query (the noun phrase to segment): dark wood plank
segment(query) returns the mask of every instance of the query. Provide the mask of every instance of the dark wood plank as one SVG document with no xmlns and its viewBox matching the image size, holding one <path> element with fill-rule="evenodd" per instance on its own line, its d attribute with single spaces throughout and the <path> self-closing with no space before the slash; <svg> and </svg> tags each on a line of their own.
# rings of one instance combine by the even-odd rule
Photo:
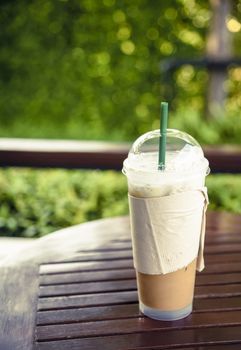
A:
<svg viewBox="0 0 241 350">
<path fill-rule="evenodd" d="M 40 269 L 40 274 L 43 275 L 52 274 L 73 273 L 77 272 L 98 271 L 113 270 L 113 269 L 117 270 L 124 269 L 133 268 L 133 261 L 130 259 L 122 259 L 120 260 L 115 260 L 110 262 L 108 261 L 99 261 L 98 263 L 88 262 L 75 262 L 67 263 L 69 262 L 64 263 L 54 264 L 42 265 Z M 206 273 L 222 271 L 223 272 L 230 272 L 241 271 L 241 262 L 232 262 L 228 263 L 224 262 L 220 262 L 218 266 L 214 264 L 208 264 L 203 272 Z"/>
<path fill-rule="evenodd" d="M 198 311 L 199 312 L 205 312 L 211 310 L 215 312 L 222 310 L 234 310 L 241 309 L 241 297 L 239 296 L 235 296 L 231 297 L 211 298 L 203 298 L 205 299 L 198 298 L 194 298 L 193 306 L 194 310 Z"/>
<path fill-rule="evenodd" d="M 146 317 L 141 322 L 136 318 L 103 321 L 75 323 L 72 324 L 58 325 L 38 326 L 36 330 L 37 334 L 37 340 L 40 341 L 65 339 L 87 337 L 104 336 L 109 335 L 124 334 L 154 331 L 158 330 L 162 332 L 165 330 L 171 330 L 172 332 L 177 329 L 209 327 L 213 327 L 221 325 L 224 326 L 234 326 L 241 325 L 241 310 L 237 311 L 233 311 L 219 312 L 218 319 L 214 313 L 195 313 L 184 319 L 174 322 L 156 321 Z"/>
<path fill-rule="evenodd" d="M 61 343 L 61 350 L 76 350 L 83 349 L 88 350 L 101 349 L 110 350 L 133 349 L 139 348 L 144 349 L 160 349 L 175 348 L 189 346 L 207 345 L 232 344 L 241 344 L 241 340 L 240 336 L 241 332 L 241 326 L 219 326 L 207 328 L 209 327 L 192 329 L 168 330 L 160 332 L 159 329 L 149 332 L 136 333 L 101 337 L 94 337 L 71 340 L 56 341 L 46 342 L 38 342 L 36 345 L 35 350 L 58 350 Z"/>
<path fill-rule="evenodd" d="M 90 262 L 97 261 L 101 261 L 112 260 L 110 261 L 117 260 L 128 259 L 132 259 L 132 249 L 127 249 L 129 250 L 123 250 L 116 252 L 117 251 L 97 252 L 94 249 L 92 252 L 80 251 L 74 254 L 70 257 L 66 257 L 65 259 L 61 260 L 62 263 L 67 262 L 87 262 L 92 261 Z M 51 262 L 51 264 L 57 264 L 60 262 L 54 261 L 56 262 Z"/>
<path fill-rule="evenodd" d="M 77 307 L 96 306 L 103 305 L 110 305 L 137 302 L 137 293 L 134 289 L 134 291 L 128 291 L 110 292 L 94 294 L 88 294 L 76 295 L 53 297 L 43 297 L 39 299 L 38 308 L 40 310 L 62 309 L 66 308 Z M 195 288 L 195 299 L 202 299 L 206 298 L 210 299 L 230 297 L 241 296 L 241 284 L 235 284 L 231 285 L 222 285 L 204 286 L 200 286 Z"/>
<path fill-rule="evenodd" d="M 102 281 L 115 281 L 122 280 L 122 281 L 135 279 L 135 272 L 133 268 L 129 268 L 131 269 L 115 270 L 100 271 L 88 272 L 82 272 L 68 273 L 48 275 L 44 275 L 40 276 L 40 286 L 49 285 L 67 284 L 78 283 L 86 283 L 91 282 L 96 283 Z M 232 272 L 229 271 L 225 273 L 218 269 L 218 273 L 216 267 L 214 273 L 211 273 L 207 268 L 200 273 L 197 273 L 197 282 L 201 284 L 219 284 L 236 283 L 240 283 L 241 276 L 240 271 Z M 205 273 L 207 270 L 209 273 Z M 233 264 L 230 266 L 233 267 Z M 227 266 L 227 264 L 224 265 Z"/>
<path fill-rule="evenodd" d="M 37 312 L 37 324 L 40 325 L 70 323 L 86 321 L 93 321 L 113 319 L 132 318 L 139 317 L 143 317 L 141 314 L 137 303 L 133 304 L 123 305 L 115 305 L 94 307 L 85 308 L 84 313 L 82 308 L 70 309 L 59 310 L 49 311 L 41 311 Z"/>
<path fill-rule="evenodd" d="M 219 345 L 206 345 L 208 344 L 202 345 L 197 345 L 199 346 L 192 345 L 189 347 L 182 347 L 181 350 L 240 350 L 240 344 L 234 344 L 234 343 L 226 345 L 224 344 L 220 344 L 219 342 Z M 134 348 L 131 349 L 134 350 Z"/>
<path fill-rule="evenodd" d="M 214 254 L 231 253 L 237 253 L 241 251 L 241 243 L 231 243 L 229 244 L 225 244 L 209 245 L 205 246 L 205 253 L 208 254 Z"/>
<path fill-rule="evenodd" d="M 205 239 L 205 244 L 207 245 L 218 244 L 222 245 L 220 244 L 235 243 L 241 243 L 241 233 L 226 233 L 220 234 L 218 231 L 218 234 L 215 234 L 213 230 L 213 233 L 211 230 L 211 232 L 207 230 L 206 236 Z"/>
<path fill-rule="evenodd" d="M 137 291 L 124 291 L 119 293 L 111 292 L 100 294 L 93 294 L 61 297 L 56 297 L 40 298 L 38 304 L 38 310 L 49 310 L 69 308 L 74 307 L 97 306 L 103 305 L 126 304 L 133 303 L 137 301 Z"/>
<path fill-rule="evenodd" d="M 132 318 L 144 317 L 139 311 L 137 300 L 136 303 L 125 305 L 115 305 L 92 307 L 85 307 L 84 312 L 82 308 L 66 309 L 61 310 L 57 309 L 52 311 L 39 311 L 37 314 L 37 324 L 53 324 L 70 323 L 86 321 L 105 320 L 111 319 Z M 200 299 L 194 300 L 194 308 L 193 312 L 204 312 L 216 312 L 214 313 L 233 310 L 236 311 L 241 310 L 241 297 L 233 297 L 231 298 L 223 298 L 214 300 L 212 299 Z"/>
<path fill-rule="evenodd" d="M 222 274 L 223 273 L 217 274 L 204 274 L 201 272 L 202 273 L 198 273 L 196 277 L 196 285 L 198 286 L 202 286 L 202 285 L 206 286 L 209 285 L 214 285 L 218 284 L 223 285 L 227 284 L 228 285 L 230 284 L 241 283 L 241 274 L 240 272 L 236 273 L 232 273 Z"/>
<path fill-rule="evenodd" d="M 29 167 L 76 168 L 88 168 L 93 169 L 97 168 L 104 169 L 115 169 L 120 170 L 129 150 L 130 144 L 104 142 L 86 141 L 52 140 L 18 139 L 0 139 L 0 166 L 16 166 L 21 167 L 25 166 Z"/>
<path fill-rule="evenodd" d="M 109 248 L 107 247 L 101 249 L 85 250 L 71 253 L 71 257 L 69 254 L 60 261 L 63 262 L 88 262 L 109 260 L 113 260 L 132 259 L 132 254 L 131 239 L 123 239 L 118 241 L 119 246 L 120 244 L 120 249 L 115 250 L 117 248 L 115 243 L 110 246 L 108 242 Z M 219 231 L 207 231 L 205 242 L 206 246 L 219 244 L 241 243 L 241 234 L 223 233 Z M 52 261 L 50 264 L 59 264 L 59 261 Z M 44 263 L 43 265 L 49 264 L 49 263 Z"/>
<path fill-rule="evenodd" d="M 114 266 L 117 266 L 119 260 L 131 260 L 132 254 L 132 249 L 131 242 L 118 242 L 118 244 L 109 243 L 105 245 L 106 246 L 92 251 L 87 250 L 82 252 L 71 254 L 71 256 L 65 258 L 60 261 L 55 261 L 42 264 L 40 274 L 56 272 L 57 268 L 58 267 L 50 265 L 59 265 L 60 268 L 63 267 L 63 273 L 67 266 L 63 264 L 74 264 L 68 266 L 77 266 L 77 262 L 86 262 L 86 266 L 90 265 L 94 261 L 100 261 L 99 266 L 103 266 L 102 265 L 101 261 L 105 261 L 109 260 L 113 261 Z M 213 254 L 233 254 L 241 252 L 241 240 L 228 239 L 228 235 L 223 235 L 223 239 L 219 243 L 219 238 L 210 242 L 206 238 L 205 251 L 206 256 Z M 120 264 L 126 264 L 121 262 L 120 262 Z"/>
<path fill-rule="evenodd" d="M 115 257 L 113 260 L 111 257 L 113 253 L 109 251 L 107 257 L 103 254 L 96 256 L 96 258 L 93 254 L 93 259 L 87 258 L 85 255 L 74 258 L 64 260 L 60 262 L 51 263 L 47 264 L 41 266 L 41 275 L 50 274 L 66 273 L 63 271 L 69 271 L 73 272 L 77 269 L 79 271 L 85 271 L 90 267 L 99 268 L 103 267 L 104 269 L 108 269 L 110 265 L 110 261 L 115 261 L 114 266 L 115 264 L 116 268 L 123 267 L 132 268 L 133 264 L 132 251 L 128 251 L 130 252 L 125 252 L 125 257 L 121 254 L 119 258 L 119 251 L 117 254 L 115 251 Z M 225 263 L 237 262 L 241 262 L 241 256 L 240 252 L 231 253 L 209 254 L 205 254 L 205 259 L 206 265 L 214 264 L 218 262 Z M 73 269 L 70 267 L 74 267 Z"/>
<path fill-rule="evenodd" d="M 102 306 L 88 307 L 88 306 L 83 309 L 82 307 L 78 307 L 67 309 L 59 309 L 47 311 L 38 311 L 37 315 L 38 323 L 43 324 L 56 324 L 65 322 L 67 323 L 71 322 L 90 321 L 110 319 L 115 319 L 135 317 L 139 317 L 139 313 L 137 299 L 136 302 L 131 304 Z M 234 297 L 211 299 L 194 299 L 193 313 L 197 312 L 200 313 L 212 312 L 215 313 L 226 311 L 236 311 L 241 310 L 241 297 L 234 296 Z"/>
<path fill-rule="evenodd" d="M 232 153 L 230 152 L 232 148 L 232 147 L 227 146 L 223 148 L 223 147 L 218 148 L 220 147 L 214 146 L 216 147 L 206 147 L 204 150 L 205 155 L 209 161 L 210 163 L 210 167 L 214 173 L 215 172 L 238 173 L 240 172 L 241 160 L 240 162 L 241 151 L 237 148 L 233 149 Z"/>
<path fill-rule="evenodd" d="M 2 138 L 0 141 L 0 166 L 17 166 L 40 167 L 88 168 L 112 169 L 121 170 L 123 162 L 127 155 L 130 148 L 130 144 L 124 143 L 118 143 L 91 141 L 50 140 L 32 139 L 6 139 Z M 204 153 L 209 161 L 212 172 L 218 172 L 241 173 L 241 149 L 237 146 L 223 146 L 204 147 Z"/>
<path fill-rule="evenodd" d="M 40 269 L 40 274 L 53 274 L 66 272 L 85 271 L 98 271 L 113 269 L 125 269 L 125 268 L 133 266 L 133 262 L 129 259 L 125 260 L 114 260 L 110 262 L 111 261 L 99 261 L 98 263 L 88 262 L 79 262 L 65 263 L 42 265 Z"/>
<path fill-rule="evenodd" d="M 131 279 L 133 280 L 109 281 L 96 282 L 82 283 L 60 284 L 56 285 L 40 286 L 39 293 L 39 297 L 77 295 L 86 294 L 107 292 L 114 291 L 130 291 L 137 290 L 136 279 Z M 240 291 L 241 285 L 241 274 L 233 274 L 230 278 L 226 278 L 222 275 L 203 275 L 199 274 L 196 283 L 196 290 L 198 294 L 204 293 L 206 290 L 209 294 L 212 290 L 215 294 L 215 290 L 222 288 L 223 292 L 227 292 L 227 287 L 232 286 L 234 290 Z M 202 277 L 200 281 L 200 277 Z"/>
<path fill-rule="evenodd" d="M 216 212 L 209 211 L 207 214 L 207 226 L 208 230 L 212 228 L 212 231 L 230 233 L 240 233 L 241 216 L 236 214 L 236 215 L 226 212 L 222 211 Z"/>
<path fill-rule="evenodd" d="M 218 343 L 220 344 L 218 345 L 206 345 L 208 344 L 202 345 L 197 345 L 199 346 L 192 345 L 189 347 L 182 347 L 181 350 L 240 350 L 240 344 L 231 344 L 227 345 Z M 131 349 L 134 350 L 134 348 Z"/>
<path fill-rule="evenodd" d="M 43 265 L 53 264 L 54 265 L 65 263 L 84 262 L 93 262 L 103 261 L 126 260 L 130 260 L 130 264 L 133 260 L 132 249 L 128 249 L 130 250 L 114 252 L 110 251 L 102 253 L 85 253 L 79 254 L 81 253 L 73 254 L 71 257 L 69 256 L 62 260 L 61 261 L 49 262 Z M 205 254 L 205 260 L 211 262 L 218 262 L 222 261 L 224 262 L 241 261 L 241 254 L 238 252 L 234 253 L 230 253 L 210 254 Z M 220 244 L 216 242 L 212 244 Z"/>
<path fill-rule="evenodd" d="M 133 277 L 135 274 L 132 264 L 128 261 L 121 261 L 121 264 L 112 264 L 116 266 L 111 269 L 111 264 L 103 262 L 100 268 L 100 265 L 96 265 L 86 264 L 82 270 L 81 267 L 81 263 L 76 263 L 75 267 L 71 262 L 71 266 L 66 264 L 65 266 L 61 267 L 61 271 L 58 271 L 58 265 L 51 265 L 57 267 L 54 269 L 48 269 L 48 275 L 55 274 L 53 275 L 60 274 L 64 274 L 64 272 L 68 272 L 68 274 L 74 273 L 76 277 L 76 272 L 87 272 L 89 268 L 89 276 L 86 276 L 86 281 L 89 277 L 89 281 L 95 281 L 90 277 L 94 278 L 98 276 L 97 272 L 101 272 L 99 274 L 100 277 L 102 274 L 102 272 L 106 272 L 105 279 L 111 279 L 107 276 L 114 276 L 117 271 L 123 270 L 127 271 L 129 266 L 130 271 L 129 276 Z M 202 274 L 226 273 L 230 273 L 241 272 L 241 262 L 234 262 L 226 263 L 220 262 L 217 264 L 208 264 L 202 272 Z M 125 276 L 126 275 L 122 274 L 124 280 Z M 121 274 L 118 275 L 121 276 Z"/>
<path fill-rule="evenodd" d="M 37 307 L 38 279 L 38 266 L 32 264 L 32 266 L 16 265 L 14 263 L 14 257 L 12 258 L 13 265 L 1 266 L 0 301 L 0 350 L 32 350 L 32 344 L 34 331 L 35 315 Z"/>
<path fill-rule="evenodd" d="M 114 242 L 110 241 L 112 240 L 107 240 L 109 241 L 105 242 L 97 248 L 93 250 L 94 249 L 89 249 L 87 248 L 83 251 L 79 251 L 81 254 L 84 253 L 94 252 L 98 254 L 102 253 L 115 252 L 117 254 L 122 251 L 131 251 L 132 249 L 131 241 L 126 241 L 120 242 L 122 241 Z M 128 230 L 127 234 L 130 235 L 130 231 Z"/>
<path fill-rule="evenodd" d="M 200 273 L 205 274 L 221 273 L 224 274 L 226 273 L 241 272 L 241 266 L 240 262 L 224 263 L 220 262 L 217 264 L 212 264 L 206 265 L 205 269 Z"/>
<path fill-rule="evenodd" d="M 57 284 L 69 283 L 82 282 L 94 282 L 103 281 L 122 280 L 131 279 L 135 278 L 135 272 L 133 268 L 127 268 L 129 269 L 117 270 L 97 271 L 91 272 L 93 271 L 87 272 L 79 272 L 58 274 L 42 275 L 40 277 L 40 285 Z"/>
<path fill-rule="evenodd" d="M 223 263 L 241 262 L 241 256 L 240 252 L 235 252 L 237 253 L 233 253 L 215 254 L 204 254 L 205 261 L 206 265 L 214 264 L 222 262 Z"/>
<path fill-rule="evenodd" d="M 241 284 L 230 284 L 226 285 L 212 285 L 206 286 L 208 285 L 202 286 L 196 286 L 195 289 L 195 298 L 219 298 L 224 297 L 241 296 Z"/>
<path fill-rule="evenodd" d="M 81 283 L 67 284 L 47 286 L 41 286 L 39 290 L 39 297 L 56 296 L 60 296 L 91 293 L 96 293 L 114 291 L 128 291 L 137 289 L 136 285 L 136 281 L 134 278 L 133 280 L 117 281 L 98 282 L 86 283 Z"/>
</svg>

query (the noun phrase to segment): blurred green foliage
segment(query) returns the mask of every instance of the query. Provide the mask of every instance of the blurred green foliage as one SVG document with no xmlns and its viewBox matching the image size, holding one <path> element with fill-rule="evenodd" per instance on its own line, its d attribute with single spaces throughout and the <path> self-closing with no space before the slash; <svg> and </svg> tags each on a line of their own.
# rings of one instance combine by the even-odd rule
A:
<svg viewBox="0 0 241 350">
<path fill-rule="evenodd" d="M 0 70 L 1 74 L 0 87 L 0 136 L 127 140 L 131 140 L 142 133 L 158 126 L 159 100 L 163 98 L 167 83 L 160 74 L 159 63 L 165 59 L 174 58 L 202 57 L 205 52 L 205 40 L 211 17 L 209 1 L 187 0 L 152 1 L 146 0 L 87 0 L 25 1 L 27 0 L 1 1 L 0 8 Z M 177 119 L 173 114 L 173 124 L 183 129 L 197 129 L 197 124 L 203 120 L 203 110 L 206 91 L 207 73 L 201 70 L 195 70 L 188 65 L 176 71 L 173 83 L 178 94 L 170 103 L 177 108 Z M 240 141 L 238 137 L 241 129 L 232 129 L 233 122 L 240 118 L 241 99 L 239 93 L 241 85 L 241 68 L 236 67 L 230 70 L 230 80 L 226 83 L 229 94 L 227 105 L 227 112 L 236 115 L 236 119 L 228 118 L 215 133 L 216 124 L 210 130 L 203 123 L 199 139 L 209 143 Z M 230 16 L 236 24 L 240 22 L 241 12 L 241 0 L 234 2 L 233 12 Z M 233 34 L 235 55 L 241 55 L 241 30 Z M 181 107 L 185 109 L 185 120 L 182 116 Z M 227 135 L 223 131 L 227 126 L 229 130 Z M 193 118 L 193 110 L 197 116 Z"/>
<path fill-rule="evenodd" d="M 231 175 L 223 174 L 221 175 L 209 175 L 207 178 L 207 184 L 210 202 L 209 209 L 218 210 L 223 210 L 235 213 L 241 214 L 241 200 L 240 202 L 241 194 L 241 175 Z"/>
<path fill-rule="evenodd" d="M 196 138 L 201 145 L 208 144 L 212 145 L 215 144 L 221 145 L 226 144 L 241 144 L 241 117 L 240 113 L 230 113 L 228 117 L 223 117 L 212 120 L 206 120 L 200 116 L 200 114 L 196 111 L 191 112 L 184 108 L 180 108 L 178 112 L 170 115 L 169 122 L 170 127 L 181 130 L 184 130 L 191 135 Z M 160 128 L 159 127 L 156 122 L 156 128 Z"/>
<path fill-rule="evenodd" d="M 113 172 L 66 170 L 42 170 L 20 169 L 4 169 L 0 171 L 0 198 L 1 202 L 0 211 L 0 234 L 12 236 L 21 236 L 34 237 L 39 236 L 60 228 L 99 218 L 117 215 L 127 213 L 126 184 L 126 178 L 121 174 Z"/>
<path fill-rule="evenodd" d="M 117 172 L 111 171 L 47 170 L 9 169 L 0 170 L 0 198 L 1 202 L 0 211 L 0 235 L 35 237 L 41 236 L 58 229 L 90 220 L 118 215 L 124 215 L 128 213 L 127 189 L 126 180 L 123 174 Z M 210 209 L 219 209 L 226 210 L 237 213 L 241 213 L 241 176 L 229 175 L 209 175 L 207 179 L 210 201 Z"/>
</svg>

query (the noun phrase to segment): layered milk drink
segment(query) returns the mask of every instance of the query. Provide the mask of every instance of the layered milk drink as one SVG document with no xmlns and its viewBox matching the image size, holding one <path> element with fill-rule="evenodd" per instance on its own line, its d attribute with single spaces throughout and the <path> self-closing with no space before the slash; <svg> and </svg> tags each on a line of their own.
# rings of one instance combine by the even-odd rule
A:
<svg viewBox="0 0 241 350">
<path fill-rule="evenodd" d="M 137 278 L 139 302 L 140 310 L 149 317 L 162 320 L 176 320 L 187 316 L 192 311 L 192 307 L 196 269 L 202 270 L 204 266 L 203 261 L 203 251 L 205 224 L 205 212 L 208 200 L 205 185 L 205 177 L 209 171 L 208 162 L 204 157 L 203 152 L 197 141 L 187 134 L 173 129 L 168 129 L 167 135 L 166 165 L 165 170 L 158 170 L 158 146 L 160 131 L 156 130 L 143 135 L 135 142 L 127 158 L 124 162 L 123 172 L 127 176 L 128 184 L 130 215 L 134 261 Z"/>
</svg>

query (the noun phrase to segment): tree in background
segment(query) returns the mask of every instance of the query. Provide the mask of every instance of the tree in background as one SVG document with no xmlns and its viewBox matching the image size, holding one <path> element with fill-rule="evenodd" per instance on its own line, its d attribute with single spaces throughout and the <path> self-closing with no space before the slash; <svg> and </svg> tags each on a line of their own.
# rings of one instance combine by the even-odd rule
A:
<svg viewBox="0 0 241 350">
<path fill-rule="evenodd" d="M 200 57 L 205 53 L 206 39 L 211 17 L 211 10 L 208 2 L 195 0 L 156 1 L 142 0 L 101 0 L 74 0 L 52 1 L 48 0 L 32 1 L 16 0 L 9 2 L 1 2 L 0 61 L 1 78 L 0 87 L 0 120 L 2 125 L 0 135 L 7 136 L 59 137 L 129 140 L 149 129 L 158 127 L 158 99 L 163 96 L 164 86 L 160 85 L 160 75 L 159 64 L 162 59 L 173 57 Z M 177 71 L 174 78 L 177 93 L 172 104 L 178 110 L 187 109 L 203 111 L 208 76 L 204 70 L 196 70 L 188 64 Z M 241 107 L 240 88 L 240 67 L 230 71 L 229 96 L 226 107 L 229 112 L 235 112 Z M 188 131 L 189 126 L 198 132 L 202 129 L 194 117 L 180 118 L 172 118 L 176 126 L 180 126 Z M 234 5 L 229 19 L 240 25 L 241 1 L 239 0 Z M 240 55 L 240 42 L 241 33 L 239 28 L 234 37 L 234 51 Z M 219 142 L 218 136 L 208 135 L 209 130 L 204 132 L 204 141 Z"/>
<path fill-rule="evenodd" d="M 230 30 L 235 30 L 235 20 L 230 18 L 232 10 L 232 1 L 228 0 L 209 0 L 212 8 L 212 18 L 207 39 L 207 56 L 215 61 L 231 59 L 232 55 L 233 41 L 233 37 Z M 222 70 L 217 70 L 209 72 L 209 79 L 207 99 L 207 115 L 211 117 L 222 114 L 225 107 L 225 101 L 227 97 L 227 91 L 225 88 L 225 83 L 228 79 L 228 73 L 225 68 Z M 230 22 L 233 22 L 233 28 L 230 24 Z M 229 30 L 227 25 L 229 23 Z M 238 23 L 236 20 L 236 26 Z"/>
</svg>

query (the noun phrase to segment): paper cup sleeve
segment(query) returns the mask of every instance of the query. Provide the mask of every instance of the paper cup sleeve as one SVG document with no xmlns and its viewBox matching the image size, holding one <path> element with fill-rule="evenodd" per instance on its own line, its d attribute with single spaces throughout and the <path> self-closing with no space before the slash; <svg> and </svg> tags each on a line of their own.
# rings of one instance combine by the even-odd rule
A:
<svg viewBox="0 0 241 350">
<path fill-rule="evenodd" d="M 129 201 L 134 265 L 137 271 L 148 274 L 164 274 L 176 271 L 185 267 L 197 257 L 197 270 L 200 271 L 204 268 L 204 261 L 203 256 L 205 233 L 205 215 L 208 202 L 207 189 L 204 187 L 200 189 L 173 194 L 168 196 L 153 198 L 139 198 L 129 195 Z"/>
</svg>

